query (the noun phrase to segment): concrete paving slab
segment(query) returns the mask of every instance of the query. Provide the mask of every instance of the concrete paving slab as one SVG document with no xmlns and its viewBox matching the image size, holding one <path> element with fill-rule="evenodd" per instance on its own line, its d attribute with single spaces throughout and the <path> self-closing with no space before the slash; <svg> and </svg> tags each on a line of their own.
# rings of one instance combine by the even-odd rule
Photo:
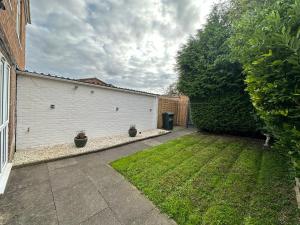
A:
<svg viewBox="0 0 300 225">
<path fill-rule="evenodd" d="M 108 165 L 102 165 L 92 168 L 85 168 L 83 169 L 87 176 L 94 184 L 100 191 L 105 188 L 108 189 L 113 186 L 124 180 L 124 179 L 121 175 Z"/>
<path fill-rule="evenodd" d="M 35 225 L 59 225 L 58 222 L 55 210 L 49 210 L 51 211 L 44 210 L 42 210 L 38 213 L 40 214 L 32 214 L 29 216 L 26 214 L 24 214 L 18 215 L 8 222 L 6 225 L 28 225 L 26 224 Z"/>
<path fill-rule="evenodd" d="M 79 224 L 84 221 L 85 221 L 97 213 L 108 207 L 108 206 L 103 198 L 91 182 L 87 182 L 85 183 L 77 184 L 77 185 L 54 192 L 54 199 L 56 207 L 59 224 L 68 225 L 72 225 Z"/>
<path fill-rule="evenodd" d="M 100 212 L 95 215 L 94 215 L 87 220 L 79 224 L 82 225 L 121 225 L 121 224 L 114 215 L 112 211 L 108 208 Z"/>
<path fill-rule="evenodd" d="M 68 158 L 70 159 L 60 160 L 56 161 L 47 163 L 47 164 L 49 171 L 53 171 L 53 170 L 62 168 L 76 165 L 77 164 L 77 160 L 76 162 L 75 158 Z"/>
<path fill-rule="evenodd" d="M 91 154 L 85 155 L 73 158 L 77 161 L 77 162 L 81 169 L 82 168 L 88 167 L 92 168 L 96 167 L 100 165 L 106 164 L 106 162 L 100 157 L 101 153 L 93 153 Z"/>
<path fill-rule="evenodd" d="M 23 189 L 19 189 L 13 192 L 7 194 L 0 197 L 0 224 L 57 224 L 57 219 L 50 183 L 47 181 Z"/>
<path fill-rule="evenodd" d="M 118 159 L 135 153 L 150 147 L 141 142 L 137 142 L 137 143 L 127 145 L 112 149 L 113 150 L 101 152 L 100 151 L 99 155 L 102 160 L 107 163 L 111 162 Z"/>
<path fill-rule="evenodd" d="M 131 224 L 135 218 L 141 217 L 156 207 L 148 200 L 134 187 L 128 182 L 124 180 L 110 188 L 102 190 L 101 192 L 105 199 L 108 203 L 110 207 L 114 212 L 119 221 L 123 224 Z"/>
<path fill-rule="evenodd" d="M 22 169 L 13 169 L 11 173 L 9 181 L 6 189 L 6 193 L 14 192 L 18 189 L 23 189 L 30 186 L 37 185 L 44 182 L 48 180 L 49 176 L 48 175 L 48 170 L 46 164 L 40 164 L 42 165 L 32 166 L 26 167 Z"/>
<path fill-rule="evenodd" d="M 167 215 L 163 214 L 162 215 L 158 209 L 154 209 L 142 217 L 139 217 L 132 221 L 131 225 L 176 225 L 176 223 L 172 220 L 167 217 Z"/>
<path fill-rule="evenodd" d="M 55 192 L 58 190 L 65 188 L 69 188 L 79 183 L 89 182 L 87 178 L 81 169 L 77 166 L 68 166 L 70 167 L 66 167 L 50 171 L 49 170 L 50 180 L 53 192 Z"/>
</svg>

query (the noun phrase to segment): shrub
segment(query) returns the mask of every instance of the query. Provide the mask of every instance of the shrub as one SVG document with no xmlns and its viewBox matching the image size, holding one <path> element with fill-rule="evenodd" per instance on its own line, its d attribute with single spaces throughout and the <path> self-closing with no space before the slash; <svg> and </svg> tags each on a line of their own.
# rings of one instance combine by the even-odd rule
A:
<svg viewBox="0 0 300 225">
<path fill-rule="evenodd" d="M 292 158 L 292 161 L 297 171 L 298 177 L 300 174 L 300 86 L 299 88 L 300 75 L 300 0 L 282 0 L 278 1 L 266 1 L 270 4 L 258 4 L 256 8 L 248 9 L 240 19 L 234 25 L 235 32 L 230 41 L 233 55 L 237 57 L 244 66 L 244 70 L 247 75 L 246 81 L 248 86 L 247 89 L 251 97 L 253 104 L 261 117 L 264 121 L 270 133 L 272 133 L 277 140 L 277 147 L 286 150 Z"/>
<path fill-rule="evenodd" d="M 250 114 L 251 110 L 253 114 L 254 114 L 252 105 L 248 103 L 249 97 L 244 93 L 225 93 L 227 94 L 216 96 L 216 95 L 208 97 L 205 99 L 200 99 L 192 98 L 191 103 L 193 121 L 195 125 L 203 130 L 214 132 L 218 133 L 223 132 L 234 134 L 253 135 L 257 129 L 256 123 L 253 119 L 249 119 Z"/>
<path fill-rule="evenodd" d="M 244 92 L 245 86 L 244 81 L 245 77 L 243 73 L 241 64 L 236 61 L 231 61 L 229 57 L 230 50 L 227 41 L 231 34 L 231 25 L 229 20 L 227 6 L 222 4 L 214 7 L 207 24 L 203 30 L 200 30 L 196 36 L 189 39 L 188 43 L 182 47 L 177 56 L 177 70 L 179 73 L 179 81 L 178 86 L 179 90 L 190 97 L 192 108 L 192 116 L 194 124 L 200 129 L 216 132 L 243 133 L 256 133 L 258 125 L 255 113 L 248 94 Z"/>
</svg>

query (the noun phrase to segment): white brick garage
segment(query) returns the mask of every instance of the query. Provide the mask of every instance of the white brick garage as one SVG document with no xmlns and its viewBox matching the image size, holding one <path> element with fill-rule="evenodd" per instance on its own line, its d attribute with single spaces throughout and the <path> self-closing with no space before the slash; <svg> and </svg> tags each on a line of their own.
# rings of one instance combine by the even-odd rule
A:
<svg viewBox="0 0 300 225">
<path fill-rule="evenodd" d="M 19 72 L 17 82 L 17 129 L 16 140 L 17 150 L 22 150 L 30 148 L 50 146 L 60 144 L 72 143 L 75 135 L 79 131 L 84 130 L 89 138 L 89 139 L 122 134 L 126 134 L 131 124 L 135 124 L 139 132 L 157 128 L 157 113 L 158 101 L 156 95 L 123 89 L 87 84 L 80 82 L 40 74 L 25 72 Z"/>
</svg>

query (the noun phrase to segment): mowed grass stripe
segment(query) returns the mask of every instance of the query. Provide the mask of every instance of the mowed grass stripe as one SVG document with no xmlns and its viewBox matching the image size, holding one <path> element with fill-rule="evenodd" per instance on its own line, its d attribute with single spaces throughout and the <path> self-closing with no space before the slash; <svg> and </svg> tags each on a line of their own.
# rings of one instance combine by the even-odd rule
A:
<svg viewBox="0 0 300 225">
<path fill-rule="evenodd" d="M 155 147 L 151 147 L 145 150 L 132 155 L 127 157 L 122 158 L 112 163 L 117 167 L 119 171 L 132 171 L 132 168 L 136 168 L 138 164 L 142 164 L 143 162 L 151 160 L 157 156 L 166 157 L 173 155 L 175 150 L 182 148 L 187 145 L 191 145 L 197 143 L 198 139 L 200 139 L 200 137 L 199 137 L 195 135 L 187 135 L 187 136 L 176 139 Z M 204 136 L 203 138 L 204 140 L 206 136 Z M 154 152 L 155 150 L 155 154 L 153 154 Z M 202 135 L 201 138 L 202 139 Z"/>
<path fill-rule="evenodd" d="M 248 214 L 244 220 L 244 224 L 249 225 L 259 225 L 263 224 L 265 225 L 284 224 L 295 225 L 300 224 L 299 217 L 299 210 L 297 210 L 297 205 L 293 188 L 294 186 L 294 179 L 289 176 L 289 166 L 287 158 L 278 154 L 278 153 L 271 151 L 265 151 L 263 155 L 260 171 L 256 187 L 253 194 L 250 205 L 251 207 Z M 291 203 L 293 207 L 288 207 Z"/>
<path fill-rule="evenodd" d="M 179 165 L 174 167 L 173 169 L 162 175 L 159 179 L 155 179 L 148 187 L 145 187 L 144 192 L 147 196 L 157 204 L 159 204 L 164 201 L 165 198 L 173 192 L 175 192 L 179 189 L 194 175 L 204 166 L 211 161 L 220 154 L 223 153 L 222 152 L 232 140 L 227 139 L 227 140 L 221 139 L 223 138 L 218 138 L 215 142 L 208 146 L 204 147 L 199 151 L 190 159 L 185 161 Z"/>
<path fill-rule="evenodd" d="M 176 156 L 182 152 L 187 154 L 194 146 L 201 144 L 209 143 L 217 138 L 216 137 L 210 136 L 196 136 L 190 135 L 185 138 L 187 139 L 181 138 L 176 140 L 176 142 L 172 140 L 172 143 L 168 143 L 158 146 L 146 150 L 147 153 L 151 153 L 152 154 L 148 157 L 142 154 L 136 154 L 116 161 L 112 163 L 112 166 L 121 173 L 125 174 L 131 178 L 136 175 L 154 166 L 162 163 L 166 160 Z M 186 146 L 190 146 L 187 149 Z"/>
<path fill-rule="evenodd" d="M 202 152 L 205 147 L 213 144 L 217 141 L 217 137 L 212 137 L 206 141 L 201 143 L 200 147 L 199 144 L 195 144 L 183 150 L 178 150 L 175 154 L 168 158 L 163 159 L 159 159 L 157 160 L 152 162 L 150 167 L 131 177 L 131 179 L 138 188 L 143 188 L 149 186 L 154 179 L 157 180 L 167 172 L 173 169 L 177 166 L 179 166 L 183 163 L 187 161 L 190 161 L 197 153 Z"/>
<path fill-rule="evenodd" d="M 274 152 L 262 151 L 257 141 L 247 138 L 237 138 L 217 136 L 219 140 L 210 142 L 211 136 L 194 134 L 163 145 L 165 147 L 158 146 L 143 153 L 128 157 L 111 164 L 130 180 L 134 176 L 139 179 L 131 182 L 137 186 L 137 181 L 141 182 L 140 190 L 147 194 L 150 199 L 163 211 L 175 219 L 179 225 L 211 225 L 215 224 L 226 225 L 242 224 L 251 225 L 264 224 L 268 225 L 283 224 L 296 225 L 299 221 L 299 217 L 292 183 L 289 179 L 288 172 L 289 165 L 285 162 L 285 158 Z M 220 139 L 225 140 L 223 145 Z M 137 164 L 138 169 L 134 168 Z"/>
<path fill-rule="evenodd" d="M 262 150 L 250 147 L 243 150 L 243 151 L 233 167 L 230 172 L 224 183 L 220 184 L 215 191 L 214 197 L 214 201 L 210 203 L 210 206 L 207 210 L 203 217 L 201 223 L 206 224 L 222 220 L 224 224 L 228 224 L 237 225 L 243 223 L 244 217 L 249 209 L 249 203 L 252 196 L 252 193 L 255 188 L 256 183 L 259 173 L 262 156 Z"/>
<path fill-rule="evenodd" d="M 178 224 L 186 224 L 187 221 L 191 220 L 196 221 L 200 221 L 199 214 L 194 212 L 205 211 L 208 207 L 213 198 L 213 190 L 217 187 L 220 182 L 221 184 L 232 167 L 242 151 L 243 143 L 230 143 L 223 151 L 221 155 L 212 160 L 207 164 L 197 173 L 180 189 L 176 192 L 167 197 L 167 199 L 161 204 L 161 208 L 170 215 L 176 220 Z"/>
<path fill-rule="evenodd" d="M 179 139 L 172 140 L 165 143 L 161 145 L 155 147 L 149 148 L 140 152 L 138 152 L 130 156 L 126 157 L 124 157 L 112 163 L 118 168 L 119 171 L 123 171 L 125 172 L 127 170 L 131 171 L 131 168 L 135 168 L 139 162 L 139 165 L 145 161 L 148 161 L 157 156 L 167 157 L 173 154 L 177 150 L 175 149 L 184 147 L 184 146 L 197 143 L 198 139 L 200 139 L 201 138 L 196 135 L 186 135 L 188 136 L 177 138 Z M 203 138 L 204 140 L 206 136 L 204 136 Z M 156 151 L 154 155 L 153 151 Z M 201 137 L 202 138 L 202 134 Z"/>
</svg>

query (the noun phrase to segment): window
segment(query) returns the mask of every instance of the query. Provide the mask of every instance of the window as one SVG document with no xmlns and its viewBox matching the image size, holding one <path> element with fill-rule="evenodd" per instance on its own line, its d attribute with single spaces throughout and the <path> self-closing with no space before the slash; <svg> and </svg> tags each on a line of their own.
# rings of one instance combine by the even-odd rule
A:
<svg viewBox="0 0 300 225">
<path fill-rule="evenodd" d="M 2 106 L 3 100 L 2 102 L 3 91 L 4 75 L 5 63 L 4 59 L 1 59 L 1 56 L 0 54 L 0 60 L 1 60 L 0 63 L 0 125 L 2 125 L 3 121 L 3 110 L 2 112 L 3 108 Z"/>
<path fill-rule="evenodd" d="M 0 53 L 0 179 L 1 177 L 1 173 L 3 172 L 8 161 L 8 134 L 9 114 L 9 87 L 10 71 L 10 67 L 9 65 Z"/>
<path fill-rule="evenodd" d="M 8 110 L 9 106 L 9 86 L 10 68 L 8 64 L 3 57 L 1 60 L 0 67 L 1 65 L 0 72 L 0 126 L 9 120 L 8 116 L 9 112 Z M 1 54 L 0 56 L 1 58 Z"/>
<path fill-rule="evenodd" d="M 19 39 L 20 41 L 21 33 L 21 0 L 17 0 L 17 8 L 16 23 L 16 31 Z"/>
</svg>

